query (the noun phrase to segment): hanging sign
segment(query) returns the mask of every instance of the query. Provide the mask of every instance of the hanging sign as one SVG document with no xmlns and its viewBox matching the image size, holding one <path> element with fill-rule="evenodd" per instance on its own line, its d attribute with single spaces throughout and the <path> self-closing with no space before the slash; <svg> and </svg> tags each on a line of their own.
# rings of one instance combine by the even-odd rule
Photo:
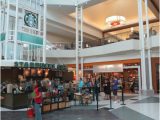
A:
<svg viewBox="0 0 160 120">
<path fill-rule="evenodd" d="M 24 23 L 26 26 L 38 29 L 38 14 L 36 14 L 27 10 L 25 10 L 24 21 Z"/>
</svg>

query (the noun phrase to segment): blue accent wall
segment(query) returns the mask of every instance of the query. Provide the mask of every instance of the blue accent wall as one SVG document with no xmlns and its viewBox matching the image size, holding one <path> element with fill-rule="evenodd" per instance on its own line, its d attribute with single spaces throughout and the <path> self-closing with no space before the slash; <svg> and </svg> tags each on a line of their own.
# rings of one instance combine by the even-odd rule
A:
<svg viewBox="0 0 160 120">
<path fill-rule="evenodd" d="M 28 42 L 36 44 L 43 45 L 43 38 L 41 37 L 36 36 L 24 33 L 18 32 L 17 36 L 17 40 Z"/>
</svg>

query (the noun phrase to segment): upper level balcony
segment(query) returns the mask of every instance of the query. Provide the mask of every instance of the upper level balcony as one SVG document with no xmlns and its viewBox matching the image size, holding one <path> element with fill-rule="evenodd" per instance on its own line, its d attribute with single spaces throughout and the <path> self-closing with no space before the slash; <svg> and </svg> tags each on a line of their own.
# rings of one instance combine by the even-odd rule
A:
<svg viewBox="0 0 160 120">
<path fill-rule="evenodd" d="M 117 34 L 106 34 L 104 38 L 96 40 L 88 41 L 84 40 L 83 44 L 83 48 L 88 48 L 100 46 L 106 45 L 119 42 L 133 39 L 135 40 L 139 40 L 139 32 L 137 31 L 132 31 L 134 32 L 128 31 L 124 32 L 121 32 Z M 50 49 L 57 50 L 74 50 L 75 48 L 75 43 L 71 42 L 54 42 L 49 44 L 53 44 L 49 46 L 51 46 Z M 160 32 L 159 27 L 160 26 L 152 26 L 152 28 L 150 30 L 150 37 L 159 35 Z"/>
<path fill-rule="evenodd" d="M 123 53 L 131 51 L 139 51 L 140 49 L 139 33 L 138 31 L 132 32 L 128 31 L 128 32 L 121 33 L 113 35 L 109 35 L 106 37 L 100 40 L 94 41 L 88 41 L 88 44 L 85 40 L 84 42 L 82 51 L 81 49 L 80 51 L 80 57 L 89 57 L 103 55 L 111 54 L 116 53 Z M 75 56 L 75 44 L 71 43 L 52 43 L 52 45 L 48 46 L 47 51 L 47 55 L 46 53 L 47 58 L 74 58 Z M 159 35 L 160 31 L 159 30 L 159 26 L 154 26 L 150 32 L 150 45 L 151 49 L 154 48 L 158 48 L 160 47 L 159 42 Z"/>
</svg>

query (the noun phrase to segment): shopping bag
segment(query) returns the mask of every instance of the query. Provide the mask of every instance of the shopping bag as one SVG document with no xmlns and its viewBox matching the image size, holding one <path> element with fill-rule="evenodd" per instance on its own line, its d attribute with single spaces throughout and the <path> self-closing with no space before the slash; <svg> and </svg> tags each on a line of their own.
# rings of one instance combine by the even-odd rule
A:
<svg viewBox="0 0 160 120">
<path fill-rule="evenodd" d="M 30 108 L 28 108 L 27 111 L 27 117 L 29 118 L 33 118 L 35 115 L 34 108 L 32 107 Z"/>
</svg>

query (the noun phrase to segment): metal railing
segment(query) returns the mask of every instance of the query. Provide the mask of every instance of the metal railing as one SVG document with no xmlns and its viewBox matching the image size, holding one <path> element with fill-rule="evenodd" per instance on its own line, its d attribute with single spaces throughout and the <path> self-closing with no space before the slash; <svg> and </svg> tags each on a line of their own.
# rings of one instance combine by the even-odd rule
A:
<svg viewBox="0 0 160 120">
<path fill-rule="evenodd" d="M 67 42 L 58 42 L 52 43 L 48 41 L 47 40 L 46 49 L 49 50 L 71 50 L 75 49 L 75 43 Z"/>
<path fill-rule="evenodd" d="M 105 35 L 105 37 L 101 39 L 90 41 L 86 41 L 84 40 L 83 44 L 83 48 L 88 48 L 92 47 L 101 46 L 103 45 L 115 43 L 123 41 L 132 39 L 136 39 L 139 40 L 139 31 L 128 31 L 124 32 L 116 34 L 109 34 Z M 75 49 L 75 43 L 69 42 L 57 42 L 55 43 L 50 43 L 50 47 L 51 45 L 50 49 L 54 49 L 54 50 L 58 49 L 67 50 L 71 50 Z M 160 28 L 159 24 L 158 26 L 152 26 L 150 29 L 150 36 L 154 36 L 155 35 L 160 34 L 160 31 L 159 26 Z"/>
<path fill-rule="evenodd" d="M 160 25 L 156 26 L 152 26 L 150 30 L 150 34 L 153 36 L 154 35 L 160 34 Z"/>
</svg>

